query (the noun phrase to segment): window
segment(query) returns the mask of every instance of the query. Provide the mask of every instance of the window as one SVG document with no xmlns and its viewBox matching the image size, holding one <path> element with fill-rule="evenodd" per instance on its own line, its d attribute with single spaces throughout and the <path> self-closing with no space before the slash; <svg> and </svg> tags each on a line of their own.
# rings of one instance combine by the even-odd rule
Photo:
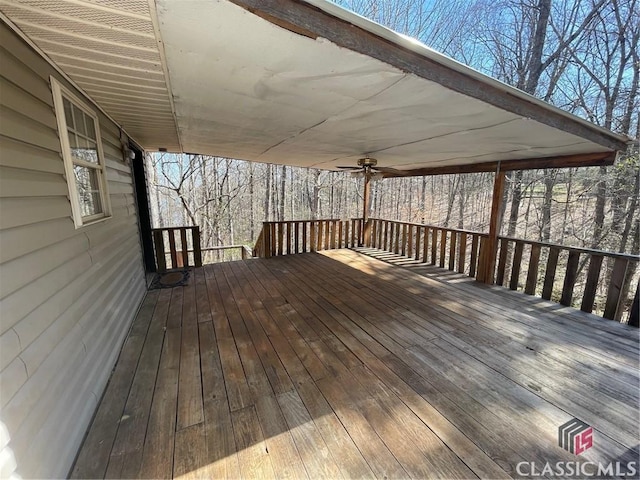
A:
<svg viewBox="0 0 640 480">
<path fill-rule="evenodd" d="M 110 213 L 109 199 L 107 189 L 103 154 L 97 115 L 92 109 L 56 81 L 55 78 L 51 78 L 52 89 L 60 139 L 73 217 L 76 228 L 83 226 L 108 217 Z"/>
</svg>

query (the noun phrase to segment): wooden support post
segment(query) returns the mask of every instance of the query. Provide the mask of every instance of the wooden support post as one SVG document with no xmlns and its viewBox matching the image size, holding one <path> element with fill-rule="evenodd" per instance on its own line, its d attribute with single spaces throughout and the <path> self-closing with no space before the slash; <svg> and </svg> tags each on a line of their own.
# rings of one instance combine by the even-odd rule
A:
<svg viewBox="0 0 640 480">
<path fill-rule="evenodd" d="M 497 170 L 495 177 L 492 200 L 491 212 L 488 239 L 482 266 L 483 272 L 481 278 L 484 283 L 489 284 L 493 284 L 498 246 L 498 238 L 500 230 L 502 217 L 502 201 L 504 193 L 504 187 L 505 175 L 504 171 Z"/>
<path fill-rule="evenodd" d="M 640 284 L 638 284 L 629 314 L 629 318 L 628 325 L 635 327 L 640 327 Z"/>
<path fill-rule="evenodd" d="M 369 244 L 370 224 L 369 220 L 370 206 L 370 191 L 371 173 L 370 169 L 365 167 L 364 176 L 363 201 L 363 233 L 361 241 L 360 246 L 370 246 Z"/>
</svg>

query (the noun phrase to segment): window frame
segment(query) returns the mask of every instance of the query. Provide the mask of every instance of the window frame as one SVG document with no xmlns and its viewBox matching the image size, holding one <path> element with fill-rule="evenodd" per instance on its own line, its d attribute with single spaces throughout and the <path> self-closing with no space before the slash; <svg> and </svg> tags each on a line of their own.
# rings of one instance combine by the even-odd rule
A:
<svg viewBox="0 0 640 480">
<path fill-rule="evenodd" d="M 101 136 L 99 120 L 96 111 L 52 76 L 50 80 L 58 129 L 58 134 L 61 146 L 65 172 L 66 181 L 68 188 L 73 220 L 76 229 L 105 220 L 111 217 L 111 208 L 106 175 L 106 168 Z M 93 119 L 97 152 L 97 164 L 72 157 L 70 140 L 63 99 L 65 99 L 71 104 Z M 91 169 L 97 175 L 98 190 L 102 212 L 93 215 L 83 216 L 78 187 L 74 171 L 75 166 Z"/>
</svg>

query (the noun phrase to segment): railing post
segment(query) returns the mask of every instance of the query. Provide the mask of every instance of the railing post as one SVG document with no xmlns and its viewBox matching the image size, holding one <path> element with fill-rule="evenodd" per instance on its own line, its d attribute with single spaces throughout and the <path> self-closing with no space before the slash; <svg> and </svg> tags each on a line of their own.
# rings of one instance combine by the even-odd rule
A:
<svg viewBox="0 0 640 480">
<path fill-rule="evenodd" d="M 157 268 L 158 272 L 163 272 L 167 270 L 166 265 L 166 261 L 165 252 L 163 231 L 159 229 L 153 231 L 154 244 L 156 253 L 156 258 Z"/>
<path fill-rule="evenodd" d="M 271 231 L 269 222 L 263 222 L 263 237 L 264 253 L 263 258 L 271 258 L 271 245 L 272 241 L 271 236 Z"/>
<path fill-rule="evenodd" d="M 202 267 L 202 256 L 201 245 L 200 230 L 199 226 L 195 226 L 192 230 L 192 240 L 194 252 L 194 263 L 196 267 Z"/>
</svg>

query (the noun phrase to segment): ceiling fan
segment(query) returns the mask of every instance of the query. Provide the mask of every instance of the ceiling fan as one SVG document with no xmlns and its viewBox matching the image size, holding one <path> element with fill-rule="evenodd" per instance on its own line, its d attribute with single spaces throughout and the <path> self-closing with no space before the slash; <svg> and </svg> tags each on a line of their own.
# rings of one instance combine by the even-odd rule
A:
<svg viewBox="0 0 640 480">
<path fill-rule="evenodd" d="M 357 166 L 337 166 L 337 168 L 349 171 L 356 176 L 361 176 L 370 175 L 372 179 L 379 179 L 383 178 L 385 173 L 393 174 L 393 176 L 402 176 L 406 175 L 406 172 L 388 167 L 377 166 L 377 160 L 368 156 L 358 159 Z"/>
</svg>

